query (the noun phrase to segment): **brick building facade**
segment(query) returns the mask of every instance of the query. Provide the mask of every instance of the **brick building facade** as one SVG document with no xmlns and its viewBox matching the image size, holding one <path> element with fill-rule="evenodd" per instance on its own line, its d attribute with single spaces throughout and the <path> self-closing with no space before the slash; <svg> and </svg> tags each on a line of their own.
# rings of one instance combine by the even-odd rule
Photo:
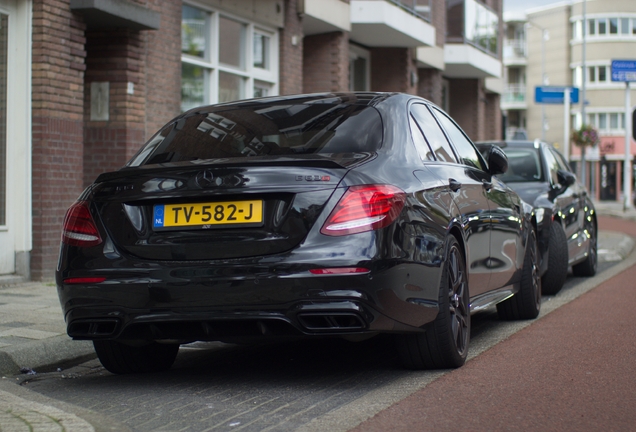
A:
<svg viewBox="0 0 636 432">
<path fill-rule="evenodd" d="M 6 119 L 7 131 L 0 129 L 0 150 L 7 154 L 0 171 L 8 195 L 0 200 L 7 221 L 0 221 L 0 274 L 16 274 L 38 280 L 54 277 L 64 212 L 99 173 L 119 169 L 161 125 L 190 106 L 246 97 L 312 92 L 360 90 L 402 92 L 424 96 L 446 109 L 474 140 L 500 138 L 501 123 L 497 93 L 486 79 L 500 77 L 498 35 L 476 36 L 474 40 L 453 38 L 447 27 L 460 13 L 444 0 L 420 0 L 416 3 L 384 0 L 203 0 L 195 5 L 179 0 L 120 0 L 116 1 L 74 0 L 0 0 L 0 17 L 8 17 L 10 31 L 0 43 L 9 48 L 26 47 L 22 58 L 0 60 L 0 73 L 9 66 L 21 72 L 8 78 L 0 93 L 4 106 L 19 106 L 25 118 L 19 121 Z M 463 7 L 482 7 L 500 28 L 501 0 L 464 0 Z M 483 60 L 474 62 L 475 49 Z M 15 166 L 6 162 L 14 154 Z"/>
</svg>

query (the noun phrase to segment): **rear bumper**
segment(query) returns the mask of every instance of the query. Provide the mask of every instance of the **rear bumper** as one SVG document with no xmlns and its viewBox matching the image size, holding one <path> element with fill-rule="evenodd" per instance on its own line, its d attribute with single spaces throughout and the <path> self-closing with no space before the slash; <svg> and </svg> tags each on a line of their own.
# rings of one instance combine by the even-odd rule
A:
<svg viewBox="0 0 636 432">
<path fill-rule="evenodd" d="M 438 307 L 439 268 L 412 263 L 395 263 L 364 274 L 316 276 L 309 273 L 308 268 L 296 268 L 293 272 L 276 266 L 265 269 L 204 266 L 148 269 L 143 276 L 130 277 L 140 269 L 119 269 L 116 274 L 109 268 L 107 280 L 96 284 L 65 284 L 58 274 L 58 292 L 65 316 L 68 334 L 75 339 L 178 340 L 182 341 L 209 340 L 229 341 L 265 337 L 290 336 L 314 336 L 417 331 L 437 317 Z M 92 274 L 101 274 L 97 269 Z"/>
</svg>

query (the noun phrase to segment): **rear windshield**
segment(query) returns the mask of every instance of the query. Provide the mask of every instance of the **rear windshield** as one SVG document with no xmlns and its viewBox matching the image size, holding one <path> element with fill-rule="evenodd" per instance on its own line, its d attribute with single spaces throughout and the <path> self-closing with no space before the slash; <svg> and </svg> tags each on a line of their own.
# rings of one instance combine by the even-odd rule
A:
<svg viewBox="0 0 636 432">
<path fill-rule="evenodd" d="M 267 156 L 287 156 L 294 155 L 373 152 L 379 149 L 382 143 L 382 125 L 380 116 L 374 108 L 360 105 L 317 103 L 263 105 L 254 103 L 248 106 L 229 107 L 225 110 L 208 113 L 196 112 L 168 125 L 153 137 L 126 166 L 132 166 L 223 158 L 237 158 Z"/>
<path fill-rule="evenodd" d="M 542 168 L 538 149 L 530 148 L 503 148 L 508 160 L 508 170 L 504 174 L 497 176 L 503 181 L 507 183 L 512 182 L 538 182 L 543 180 Z"/>
</svg>

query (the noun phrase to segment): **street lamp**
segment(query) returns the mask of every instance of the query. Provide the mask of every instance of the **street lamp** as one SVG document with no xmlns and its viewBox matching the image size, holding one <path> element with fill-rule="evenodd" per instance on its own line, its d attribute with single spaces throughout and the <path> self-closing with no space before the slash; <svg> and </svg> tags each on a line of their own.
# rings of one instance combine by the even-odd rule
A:
<svg viewBox="0 0 636 432">
<path fill-rule="evenodd" d="M 535 27 L 542 31 L 541 42 L 541 74 L 542 80 L 541 84 L 544 86 L 549 85 L 549 80 L 547 76 L 546 70 L 545 51 L 545 42 L 549 40 L 549 31 L 545 28 L 531 21 L 528 21 L 528 25 L 531 27 Z M 546 109 L 545 104 L 541 104 L 541 140 L 544 141 L 546 140 Z"/>
</svg>

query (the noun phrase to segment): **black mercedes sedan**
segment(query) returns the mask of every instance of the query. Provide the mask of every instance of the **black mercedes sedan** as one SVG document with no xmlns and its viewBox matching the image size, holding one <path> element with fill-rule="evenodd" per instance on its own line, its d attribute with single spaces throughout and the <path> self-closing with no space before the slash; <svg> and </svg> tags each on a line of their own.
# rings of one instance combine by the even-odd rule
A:
<svg viewBox="0 0 636 432">
<path fill-rule="evenodd" d="M 539 314 L 541 298 L 535 220 L 531 207 L 495 176 L 506 171 L 508 159 L 498 146 L 490 149 L 485 159 L 452 119 L 427 100 L 404 94 L 372 93 L 342 93 L 263 98 L 192 109 L 169 122 L 120 170 L 100 175 L 68 210 L 64 223 L 56 283 L 70 337 L 80 340 L 92 340 L 101 363 L 114 374 L 170 369 L 180 345 L 196 341 L 240 343 L 302 337 L 342 337 L 355 342 L 384 332 L 395 335 L 396 353 L 409 368 L 453 368 L 464 364 L 469 348 L 471 313 L 495 305 L 502 319 L 532 319 Z"/>
<path fill-rule="evenodd" d="M 476 143 L 481 152 L 489 151 L 491 145 L 496 145 L 503 149 L 509 160 L 509 170 L 498 177 L 511 187 L 527 202 L 534 206 L 538 227 L 538 241 L 541 260 L 540 266 L 542 277 L 542 293 L 548 295 L 553 295 L 561 291 L 571 265 L 574 276 L 594 276 L 597 268 L 597 225 L 595 209 L 585 187 L 577 179 L 563 155 L 551 145 L 538 141 L 512 141 L 488 143 Z"/>
</svg>

